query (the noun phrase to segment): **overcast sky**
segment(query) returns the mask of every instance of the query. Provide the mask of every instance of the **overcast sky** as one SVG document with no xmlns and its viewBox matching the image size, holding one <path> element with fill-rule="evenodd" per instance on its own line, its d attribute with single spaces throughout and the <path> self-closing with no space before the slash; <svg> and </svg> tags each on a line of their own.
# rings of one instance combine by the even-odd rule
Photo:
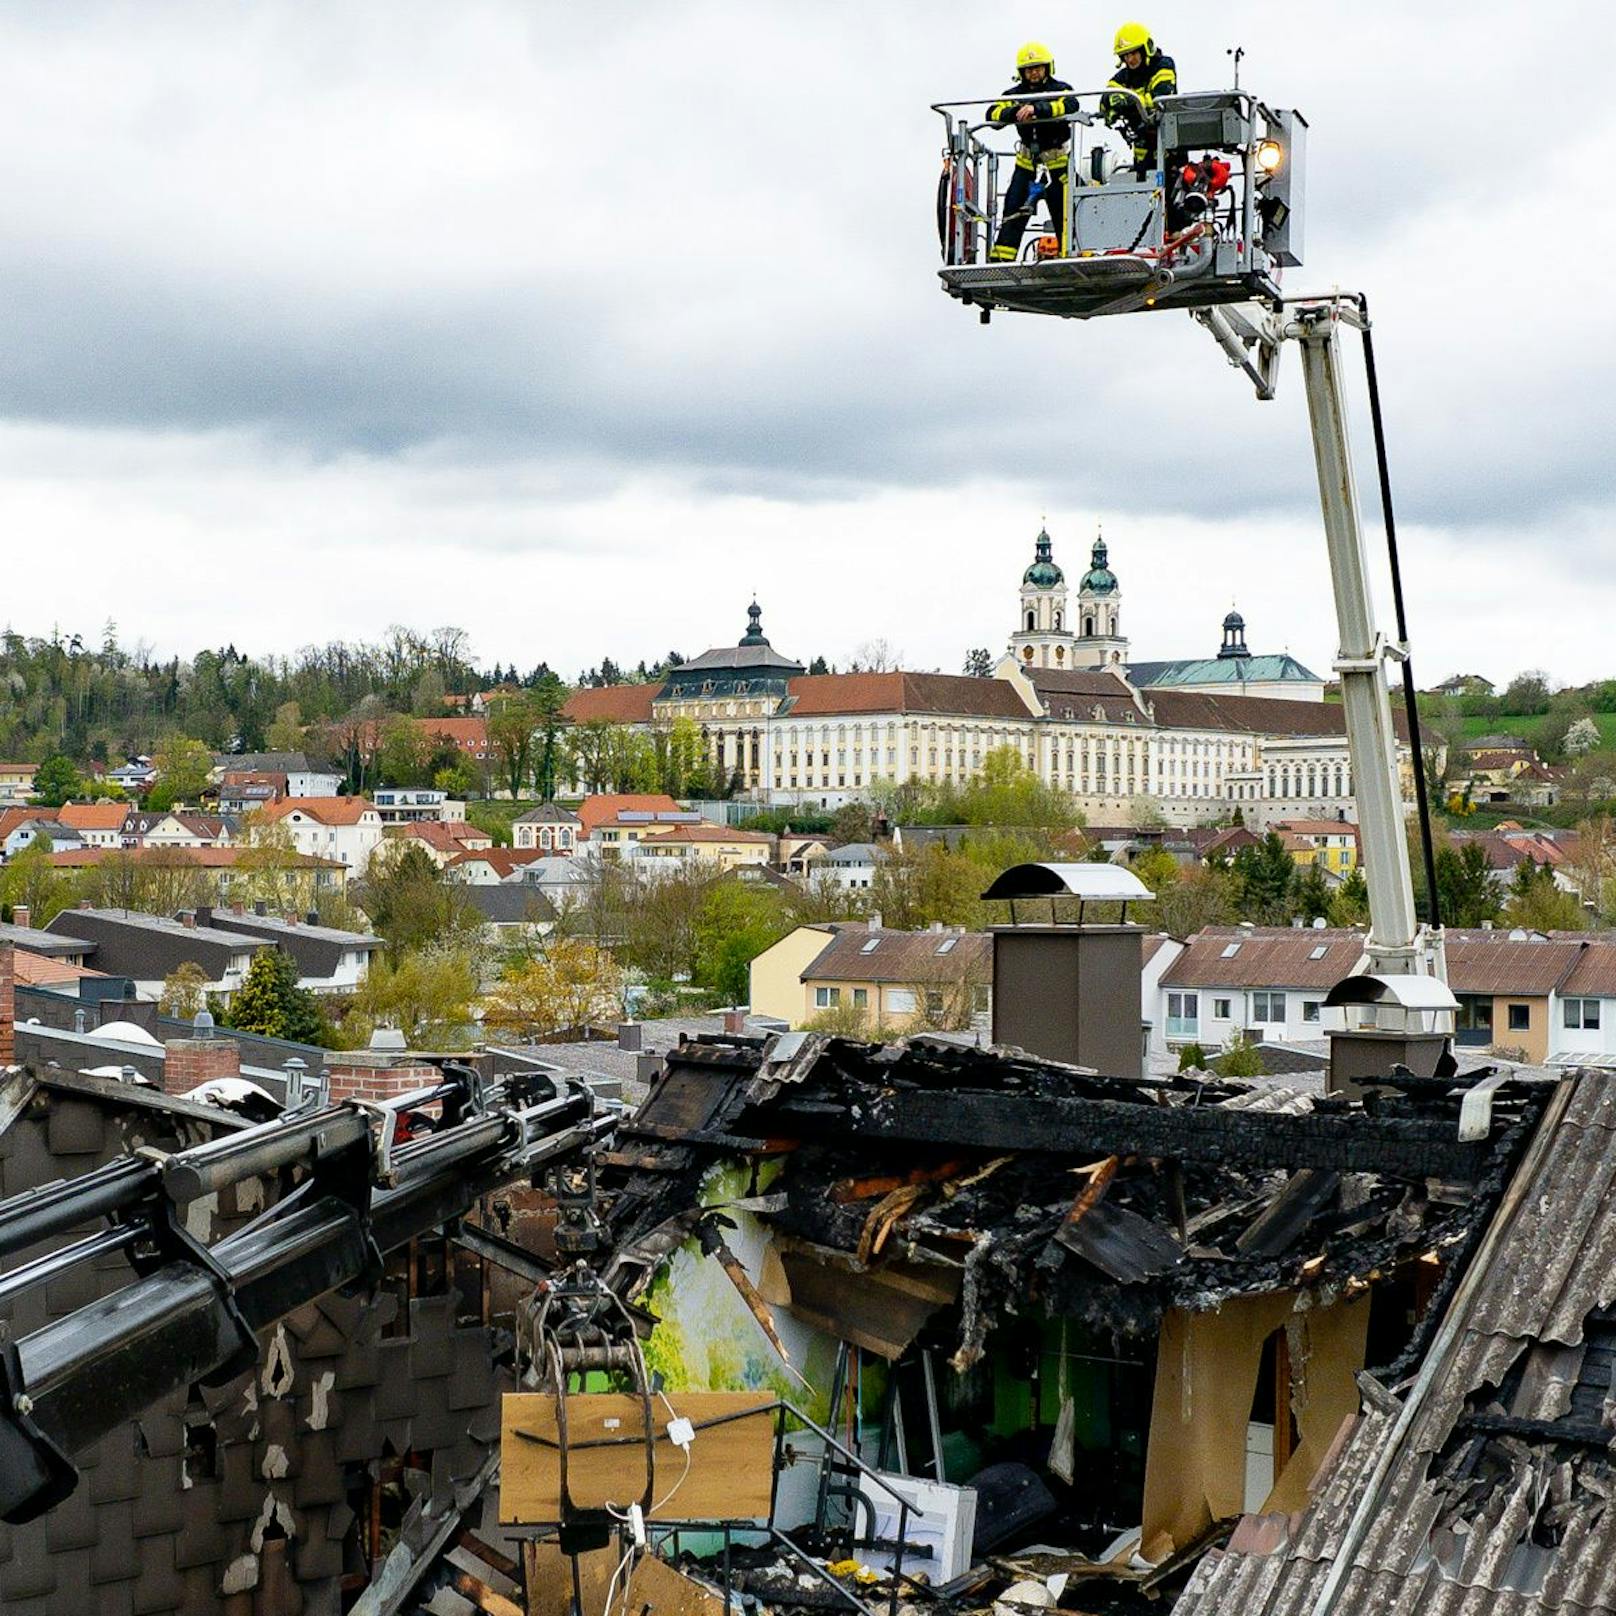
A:
<svg viewBox="0 0 1616 1616">
<path fill-rule="evenodd" d="M 754 590 L 777 647 L 844 662 L 860 643 L 883 637 L 913 666 L 956 670 L 968 646 L 1003 647 L 1040 520 L 1073 578 L 1103 523 L 1136 656 L 1210 654 L 1231 601 L 1245 613 L 1254 651 L 1289 649 L 1322 672 L 1334 656 L 1333 621 L 1300 380 L 1291 355 L 1277 401 L 1261 405 L 1187 316 L 1163 312 L 1084 324 L 1002 316 L 986 329 L 938 290 L 933 205 L 942 127 L 928 102 L 996 93 L 1023 38 L 1048 40 L 1062 76 L 1085 88 L 1104 81 L 1117 16 L 1070 4 L 672 2 L 603 7 L 497 1 L 0 3 L 0 145 L 6 153 L 0 250 L 0 622 L 97 636 L 106 617 L 165 653 L 230 641 L 260 654 L 407 624 L 464 626 L 483 660 L 578 668 L 734 640 Z M 1191 89 L 1228 83 L 1227 46 L 1244 44 L 1243 84 L 1311 120 L 1306 262 L 1290 288 L 1362 287 L 1371 297 L 1420 682 L 1539 665 L 1564 682 L 1616 671 L 1616 478 L 1612 478 L 1616 195 L 1602 173 L 1616 142 L 1614 102 L 1598 89 L 1616 43 L 1608 6 L 1232 0 L 1143 13 Z M 1373 517 L 1374 474 L 1364 442 L 1359 477 Z"/>
</svg>

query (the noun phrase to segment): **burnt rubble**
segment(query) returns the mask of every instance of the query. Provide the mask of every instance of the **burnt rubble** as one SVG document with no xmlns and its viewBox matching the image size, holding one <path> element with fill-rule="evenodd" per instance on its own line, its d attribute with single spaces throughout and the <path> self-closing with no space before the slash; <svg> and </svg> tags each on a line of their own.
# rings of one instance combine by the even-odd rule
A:
<svg viewBox="0 0 1616 1616">
<path fill-rule="evenodd" d="M 1446 1270 L 1490 1212 L 1548 1092 L 1546 1084 L 1508 1083 L 1496 1092 L 1486 1138 L 1459 1139 L 1460 1090 L 1442 1081 L 1395 1077 L 1360 1101 L 1201 1077 L 1114 1079 L 1035 1059 L 920 1039 L 883 1047 L 834 1038 L 797 1040 L 788 1058 L 756 1041 L 708 1037 L 672 1053 L 644 1105 L 620 1130 L 608 1180 L 620 1275 L 661 1244 L 656 1231 L 689 1233 L 700 1177 L 716 1158 L 779 1159 L 765 1218 L 776 1234 L 823 1259 L 857 1270 L 899 1262 L 955 1271 L 962 1285 L 956 1369 L 972 1365 L 994 1320 L 1033 1311 L 1080 1320 L 1119 1338 L 1152 1338 L 1168 1310 L 1209 1311 L 1231 1297 L 1293 1289 L 1323 1304 L 1423 1257 Z"/>
</svg>

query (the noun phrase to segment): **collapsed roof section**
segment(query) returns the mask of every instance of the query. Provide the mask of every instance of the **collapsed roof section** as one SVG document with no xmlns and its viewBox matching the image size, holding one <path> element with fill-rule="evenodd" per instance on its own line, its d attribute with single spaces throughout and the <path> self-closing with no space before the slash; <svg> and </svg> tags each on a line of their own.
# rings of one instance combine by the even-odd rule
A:
<svg viewBox="0 0 1616 1616">
<path fill-rule="evenodd" d="M 1603 1075 L 1583 1071 L 1562 1086 L 1417 1375 L 1400 1398 L 1385 1394 L 1359 1417 L 1303 1515 L 1247 1517 L 1224 1552 L 1205 1558 L 1175 1611 L 1181 1616 L 1274 1616 L 1282 1612 L 1501 1612 L 1517 1616 L 1616 1609 L 1616 1466 L 1611 1453 L 1616 1421 L 1616 1095 Z"/>
<path fill-rule="evenodd" d="M 962 1305 L 954 1365 L 969 1367 L 998 1317 L 1030 1311 L 1078 1319 L 1119 1337 L 1154 1338 L 1170 1310 L 1211 1311 L 1229 1298 L 1287 1291 L 1309 1294 L 1317 1306 L 1356 1292 L 1399 1265 L 1427 1256 L 1451 1281 L 1497 1200 L 1550 1089 L 1511 1081 L 1496 1089 L 1478 1138 L 1460 1139 L 1461 1092 L 1444 1082 L 1399 1076 L 1362 1102 L 1208 1079 L 1115 1079 L 1033 1058 L 921 1039 L 884 1047 L 794 1033 L 769 1042 L 704 1037 L 671 1053 L 643 1108 L 623 1126 L 607 1163 L 617 1288 L 638 1296 L 664 1256 L 701 1221 L 699 1184 L 716 1159 L 778 1157 L 782 1170 L 756 1202 L 792 1272 L 793 1310 L 854 1343 L 896 1358 L 936 1310 L 957 1295 Z M 803 1285 L 798 1278 L 813 1267 L 842 1276 L 835 1285 Z"/>
</svg>

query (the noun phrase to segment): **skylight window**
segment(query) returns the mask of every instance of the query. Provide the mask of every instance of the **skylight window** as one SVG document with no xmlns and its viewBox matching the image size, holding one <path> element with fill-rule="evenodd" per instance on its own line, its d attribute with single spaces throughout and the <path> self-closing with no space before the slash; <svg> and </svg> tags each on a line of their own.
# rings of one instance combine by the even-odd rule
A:
<svg viewBox="0 0 1616 1616">
<path fill-rule="evenodd" d="M 874 952 L 878 947 L 880 942 L 880 938 L 874 938 L 865 942 L 861 948 L 861 953 L 866 955 Z"/>
<path fill-rule="evenodd" d="M 1226 959 L 1235 957 L 1239 952 L 1242 945 L 1238 942 L 1234 942 L 1225 946 L 1221 953 L 1220 957 Z"/>
<path fill-rule="evenodd" d="M 936 955 L 945 955 L 951 951 L 955 946 L 958 940 L 956 937 L 949 937 L 940 942 L 935 951 Z"/>
<path fill-rule="evenodd" d="M 1310 960 L 1319 960 L 1324 958 L 1328 952 L 1328 945 L 1321 944 L 1312 949 L 1309 956 Z"/>
</svg>

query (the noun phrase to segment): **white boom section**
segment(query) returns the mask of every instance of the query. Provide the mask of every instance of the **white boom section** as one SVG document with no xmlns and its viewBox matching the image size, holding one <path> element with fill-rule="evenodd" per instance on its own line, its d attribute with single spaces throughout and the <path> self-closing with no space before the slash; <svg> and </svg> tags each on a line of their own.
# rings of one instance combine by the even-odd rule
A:
<svg viewBox="0 0 1616 1616">
<path fill-rule="evenodd" d="M 1356 321 L 1356 310 L 1333 301 L 1295 310 L 1282 326 L 1282 336 L 1296 340 L 1301 355 L 1340 640 L 1337 660 L 1369 898 L 1370 928 L 1367 943 L 1371 972 L 1382 975 L 1443 974 L 1440 953 L 1427 959 L 1415 913 L 1395 733 L 1384 667 L 1386 657 L 1406 655 L 1406 646 L 1389 646 L 1375 628 L 1366 553 L 1349 444 L 1337 327 L 1340 320 Z"/>
</svg>

